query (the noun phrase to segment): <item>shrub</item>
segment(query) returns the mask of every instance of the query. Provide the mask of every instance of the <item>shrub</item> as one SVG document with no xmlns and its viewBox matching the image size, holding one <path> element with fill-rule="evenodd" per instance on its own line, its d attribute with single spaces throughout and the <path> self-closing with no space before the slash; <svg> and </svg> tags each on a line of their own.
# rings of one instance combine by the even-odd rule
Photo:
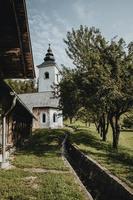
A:
<svg viewBox="0 0 133 200">
<path fill-rule="evenodd" d="M 133 128 L 133 115 L 129 115 L 131 116 L 124 118 L 123 123 L 123 127 L 128 128 Z"/>
</svg>

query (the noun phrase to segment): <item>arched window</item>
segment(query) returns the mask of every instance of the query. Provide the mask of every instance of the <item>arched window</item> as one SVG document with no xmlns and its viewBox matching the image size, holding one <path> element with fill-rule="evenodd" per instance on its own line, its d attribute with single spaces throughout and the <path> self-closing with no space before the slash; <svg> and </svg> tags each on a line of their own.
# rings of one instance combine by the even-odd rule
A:
<svg viewBox="0 0 133 200">
<path fill-rule="evenodd" d="M 54 123 L 57 122 L 57 114 L 55 113 L 53 113 L 53 121 Z"/>
<path fill-rule="evenodd" d="M 42 113 L 42 123 L 46 123 L 46 114 L 44 113 Z"/>
<path fill-rule="evenodd" d="M 44 77 L 45 79 L 49 79 L 49 72 L 45 72 Z"/>
</svg>

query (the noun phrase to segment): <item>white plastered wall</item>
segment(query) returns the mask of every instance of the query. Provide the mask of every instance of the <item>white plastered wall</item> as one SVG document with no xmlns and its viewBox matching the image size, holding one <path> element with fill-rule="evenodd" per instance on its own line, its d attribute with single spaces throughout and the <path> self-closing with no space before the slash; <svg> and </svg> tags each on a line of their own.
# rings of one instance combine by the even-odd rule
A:
<svg viewBox="0 0 133 200">
<path fill-rule="evenodd" d="M 50 128 L 59 128 L 63 127 L 63 121 L 61 113 L 62 112 L 56 109 L 50 108 L 49 112 L 50 114 Z M 57 115 L 56 122 L 53 122 L 53 117 L 54 113 Z"/>
<path fill-rule="evenodd" d="M 42 128 L 59 128 L 63 127 L 63 119 L 62 112 L 55 108 L 34 108 L 33 111 L 34 115 L 36 116 L 37 120 L 34 119 L 33 122 L 33 129 Z M 46 121 L 44 124 L 42 121 L 42 116 L 44 112 L 46 115 Z M 53 114 L 56 113 L 57 115 L 57 121 L 55 122 L 53 122 Z"/>
<path fill-rule="evenodd" d="M 39 68 L 39 92 L 52 91 L 53 91 L 52 87 L 51 87 L 53 84 L 54 82 L 56 85 L 60 80 L 60 77 L 58 69 L 57 70 L 56 66 L 48 66 L 46 67 L 47 66 Z M 48 72 L 49 74 L 49 78 L 46 79 L 45 77 L 45 73 Z M 58 75 L 58 82 L 57 81 L 57 73 Z"/>
</svg>

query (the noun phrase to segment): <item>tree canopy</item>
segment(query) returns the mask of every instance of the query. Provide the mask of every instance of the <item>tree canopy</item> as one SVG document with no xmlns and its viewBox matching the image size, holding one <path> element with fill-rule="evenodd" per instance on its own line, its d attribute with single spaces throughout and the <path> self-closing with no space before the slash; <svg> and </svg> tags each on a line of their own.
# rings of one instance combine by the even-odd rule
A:
<svg viewBox="0 0 133 200">
<path fill-rule="evenodd" d="M 67 87 L 71 82 L 74 86 L 69 87 L 77 88 L 75 93 L 73 97 L 77 99 L 77 95 L 76 93 L 78 90 L 78 101 L 74 100 L 72 101 L 75 103 L 79 102 L 80 106 L 81 106 L 92 112 L 96 119 L 98 124 L 98 129 L 103 137 L 103 140 L 106 140 L 106 135 L 108 131 L 108 127 L 109 123 L 111 124 L 113 136 L 113 147 L 117 149 L 119 138 L 120 130 L 120 126 L 119 121 L 122 114 L 130 110 L 133 105 L 133 44 L 132 42 L 127 45 L 123 39 L 113 38 L 110 42 L 105 39 L 99 30 L 93 27 L 89 28 L 85 26 L 80 26 L 80 28 L 76 30 L 72 29 L 72 31 L 67 33 L 66 39 L 63 40 L 67 46 L 66 51 L 69 57 L 72 59 L 73 63 L 76 67 L 72 78 L 69 73 L 67 78 L 60 83 L 63 84 L 63 81 L 68 81 Z M 67 103 L 70 102 L 71 96 L 69 92 L 65 94 L 68 98 Z M 61 100 L 63 106 L 64 101 L 61 94 Z M 68 87 L 66 91 L 70 91 Z"/>
<path fill-rule="evenodd" d="M 80 106 L 78 94 L 78 91 L 77 86 L 74 80 L 75 74 L 75 70 L 71 69 L 67 69 L 64 65 L 62 72 L 62 79 L 58 87 L 57 91 L 59 91 L 60 103 L 60 107 L 63 111 L 63 114 L 65 118 L 69 118 L 70 119 L 70 123 L 72 123 L 72 120 L 77 113 L 78 109 L 79 111 Z"/>
<path fill-rule="evenodd" d="M 33 80 L 17 80 L 9 79 L 5 81 L 7 82 L 7 83 L 15 92 L 19 94 L 26 93 L 32 93 L 37 91 L 37 86 L 36 88 L 35 81 Z"/>
</svg>

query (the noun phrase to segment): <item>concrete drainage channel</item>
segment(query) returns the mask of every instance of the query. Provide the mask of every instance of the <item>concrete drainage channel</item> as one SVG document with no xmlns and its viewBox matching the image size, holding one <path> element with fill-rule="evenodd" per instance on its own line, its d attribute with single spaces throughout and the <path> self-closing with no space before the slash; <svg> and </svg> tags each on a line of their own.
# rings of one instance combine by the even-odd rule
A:
<svg viewBox="0 0 133 200">
<path fill-rule="evenodd" d="M 91 199 L 98 200 L 133 200 L 133 192 L 129 187 L 116 177 L 111 174 L 108 170 L 104 168 L 99 164 L 91 158 L 87 157 L 79 150 L 69 142 L 69 138 L 67 134 L 66 133 L 63 143 L 62 142 L 63 155 L 67 160 L 87 190 L 91 195 Z M 89 200 L 89 195 L 88 198 Z"/>
</svg>

